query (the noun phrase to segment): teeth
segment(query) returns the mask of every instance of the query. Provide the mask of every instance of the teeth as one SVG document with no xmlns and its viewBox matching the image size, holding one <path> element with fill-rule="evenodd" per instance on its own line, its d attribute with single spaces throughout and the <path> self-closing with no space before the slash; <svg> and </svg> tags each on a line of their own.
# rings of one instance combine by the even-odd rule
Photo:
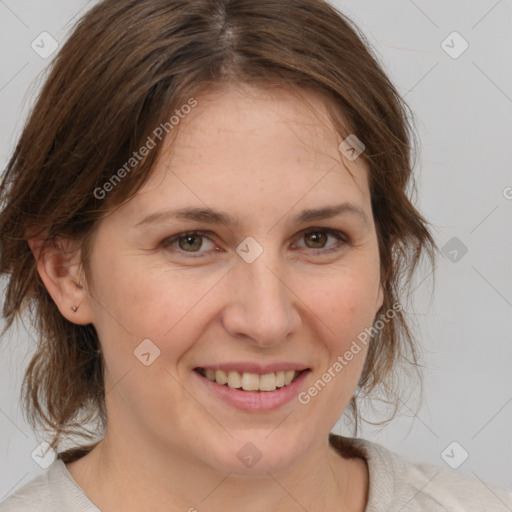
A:
<svg viewBox="0 0 512 512">
<path fill-rule="evenodd" d="M 228 378 L 227 374 L 223 371 L 221 370 L 217 370 L 214 374 L 214 378 L 212 378 L 208 377 L 208 372 L 206 375 L 209 379 L 223 385 L 228 383 Z"/>
<path fill-rule="evenodd" d="M 235 371 L 229 371 L 228 376 L 227 383 L 229 387 L 234 388 L 238 388 L 242 387 L 241 378 L 239 373 Z"/>
<path fill-rule="evenodd" d="M 277 388 L 280 388 L 290 384 L 300 372 L 294 370 L 282 371 L 261 375 L 246 372 L 242 373 L 235 371 L 224 372 L 223 370 L 217 370 L 207 369 L 203 372 L 207 379 L 222 385 L 227 385 L 232 388 L 237 389 L 241 388 L 246 391 L 273 391 Z"/>
<path fill-rule="evenodd" d="M 263 391 L 274 391 L 276 388 L 276 375 L 273 373 L 269 374 L 265 374 L 260 376 L 260 378 L 259 389 Z"/>
<path fill-rule="evenodd" d="M 255 391 L 259 389 L 260 383 L 260 379 L 258 375 L 257 374 L 247 373 L 243 373 L 242 375 L 241 382 L 242 388 L 246 391 Z"/>
<path fill-rule="evenodd" d="M 285 372 L 285 385 L 286 385 L 290 384 L 295 376 L 295 372 L 294 370 L 290 370 Z"/>
</svg>

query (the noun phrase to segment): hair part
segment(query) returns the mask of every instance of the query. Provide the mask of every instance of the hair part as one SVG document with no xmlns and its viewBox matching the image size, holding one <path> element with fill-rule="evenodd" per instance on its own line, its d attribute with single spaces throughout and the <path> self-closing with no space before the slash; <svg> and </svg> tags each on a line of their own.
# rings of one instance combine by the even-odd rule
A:
<svg viewBox="0 0 512 512">
<path fill-rule="evenodd" d="M 88 264 L 95 230 L 104 217 L 134 196 L 150 176 L 162 145 L 160 141 L 118 180 L 110 181 L 150 138 L 155 139 L 155 128 L 164 125 L 182 106 L 205 91 L 228 84 L 246 84 L 260 88 L 285 87 L 293 91 L 310 90 L 322 95 L 329 107 L 330 121 L 342 140 L 352 132 L 366 145 L 361 157 L 368 167 L 372 207 L 378 239 L 384 300 L 381 315 L 398 302 L 424 254 L 433 265 L 436 248 L 427 223 L 410 201 L 415 136 L 409 109 L 384 72 L 364 36 L 345 16 L 324 0 L 194 0 L 102 0 L 81 18 L 57 55 L 8 164 L 0 190 L 3 206 L 0 216 L 0 272 L 9 275 L 3 311 L 7 331 L 16 317 L 27 311 L 39 334 L 38 345 L 23 381 L 23 399 L 30 424 L 52 432 L 53 449 L 66 437 L 79 435 L 91 440 L 106 427 L 104 368 L 98 336 L 93 325 L 75 325 L 62 316 L 40 278 L 27 240 L 42 235 L 48 244 L 63 236 L 81 242 L 84 273 L 89 274 Z M 358 399 L 380 392 L 398 408 L 397 365 L 406 360 L 414 371 L 417 367 L 417 346 L 402 310 L 372 338 L 356 395 L 352 397 L 347 412 L 352 415 L 356 435 L 359 421 Z M 60 454 L 65 461 L 75 460 L 91 448 L 84 446 Z M 108 194 L 98 199 L 95 190 L 109 188 Z M 96 428 L 88 431 L 83 424 L 95 420 Z M 164 136 L 175 137 L 179 124 Z"/>
</svg>

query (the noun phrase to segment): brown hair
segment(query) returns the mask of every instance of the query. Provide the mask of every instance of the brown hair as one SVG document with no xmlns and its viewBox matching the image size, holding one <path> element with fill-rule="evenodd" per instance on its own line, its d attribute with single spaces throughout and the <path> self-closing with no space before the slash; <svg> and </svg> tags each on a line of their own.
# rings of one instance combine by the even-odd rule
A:
<svg viewBox="0 0 512 512">
<path fill-rule="evenodd" d="M 333 125 L 342 139 L 352 132 L 366 145 L 361 157 L 368 166 L 373 211 L 379 244 L 384 301 L 381 313 L 394 309 L 396 313 L 372 338 L 359 385 L 347 411 L 352 414 L 357 432 L 359 414 L 357 400 L 380 390 L 398 410 L 397 365 L 406 360 L 417 370 L 417 348 L 402 311 L 395 306 L 424 253 L 433 265 L 436 248 L 425 221 L 410 201 L 414 134 L 410 111 L 382 69 L 363 35 L 345 16 L 323 0 L 103 0 L 91 9 L 78 23 L 51 65 L 50 72 L 9 162 L 0 189 L 3 206 L 0 216 L 0 272 L 10 274 L 3 311 L 7 328 L 27 309 L 39 335 L 37 348 L 25 375 L 22 392 L 27 416 L 33 428 L 39 424 L 53 433 L 52 447 L 56 448 L 66 435 L 76 434 L 91 439 L 106 427 L 102 357 L 98 353 L 100 343 L 93 325 L 77 325 L 64 319 L 43 284 L 27 241 L 39 234 L 49 243 L 59 237 L 70 237 L 82 242 L 82 263 L 87 276 L 90 244 L 99 221 L 108 213 L 131 198 L 148 179 L 160 149 L 159 144 L 109 189 L 106 198 L 97 193 L 125 163 L 179 108 L 206 89 L 228 83 L 313 90 L 326 99 Z M 67 461 L 74 460 L 91 448 L 85 446 L 59 454 Z M 95 419 L 97 431 L 85 428 L 86 423 Z"/>
</svg>

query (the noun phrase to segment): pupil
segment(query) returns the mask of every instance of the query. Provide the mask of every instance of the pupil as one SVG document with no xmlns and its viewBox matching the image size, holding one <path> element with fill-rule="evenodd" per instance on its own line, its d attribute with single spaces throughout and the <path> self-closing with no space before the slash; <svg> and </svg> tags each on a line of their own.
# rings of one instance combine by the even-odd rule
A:
<svg viewBox="0 0 512 512">
<path fill-rule="evenodd" d="M 185 250 L 190 249 L 198 249 L 200 248 L 202 244 L 201 237 L 200 237 L 196 235 L 189 235 L 180 239 L 180 247 Z M 196 240 L 196 242 L 194 245 L 194 240 Z M 182 241 L 186 241 L 183 244 Z M 198 244 L 197 240 L 199 240 Z"/>
<path fill-rule="evenodd" d="M 319 244 L 319 247 L 323 247 L 325 245 L 326 239 L 326 234 L 321 232 L 314 232 L 316 233 L 311 233 L 306 236 L 313 238 L 313 243 Z M 318 246 L 314 247 L 317 248 L 317 247 Z"/>
<path fill-rule="evenodd" d="M 180 247 L 185 250 L 189 249 L 196 250 L 200 249 L 202 245 L 201 237 L 196 235 L 189 235 L 180 239 Z M 326 244 L 326 234 L 322 232 L 314 232 L 306 235 L 310 240 L 313 244 L 315 248 L 322 247 Z"/>
</svg>

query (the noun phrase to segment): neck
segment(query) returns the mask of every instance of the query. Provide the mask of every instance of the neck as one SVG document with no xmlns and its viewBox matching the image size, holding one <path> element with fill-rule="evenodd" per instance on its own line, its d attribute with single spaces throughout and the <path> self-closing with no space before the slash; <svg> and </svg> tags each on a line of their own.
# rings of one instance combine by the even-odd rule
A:
<svg viewBox="0 0 512 512">
<path fill-rule="evenodd" d="M 157 510 L 211 511 L 242 510 L 246 512 L 259 512 L 263 510 L 298 511 L 307 510 L 311 512 L 330 510 L 363 510 L 366 503 L 367 471 L 365 462 L 361 459 L 345 459 L 326 441 L 313 447 L 302 460 L 296 462 L 293 467 L 280 473 L 268 473 L 255 476 L 223 472 L 190 459 L 187 453 L 169 451 L 153 442 L 141 443 L 141 436 L 135 436 L 130 440 L 109 430 L 102 441 L 86 456 L 66 466 L 75 480 L 91 500 L 105 512 L 118 510 L 143 512 Z"/>
</svg>

